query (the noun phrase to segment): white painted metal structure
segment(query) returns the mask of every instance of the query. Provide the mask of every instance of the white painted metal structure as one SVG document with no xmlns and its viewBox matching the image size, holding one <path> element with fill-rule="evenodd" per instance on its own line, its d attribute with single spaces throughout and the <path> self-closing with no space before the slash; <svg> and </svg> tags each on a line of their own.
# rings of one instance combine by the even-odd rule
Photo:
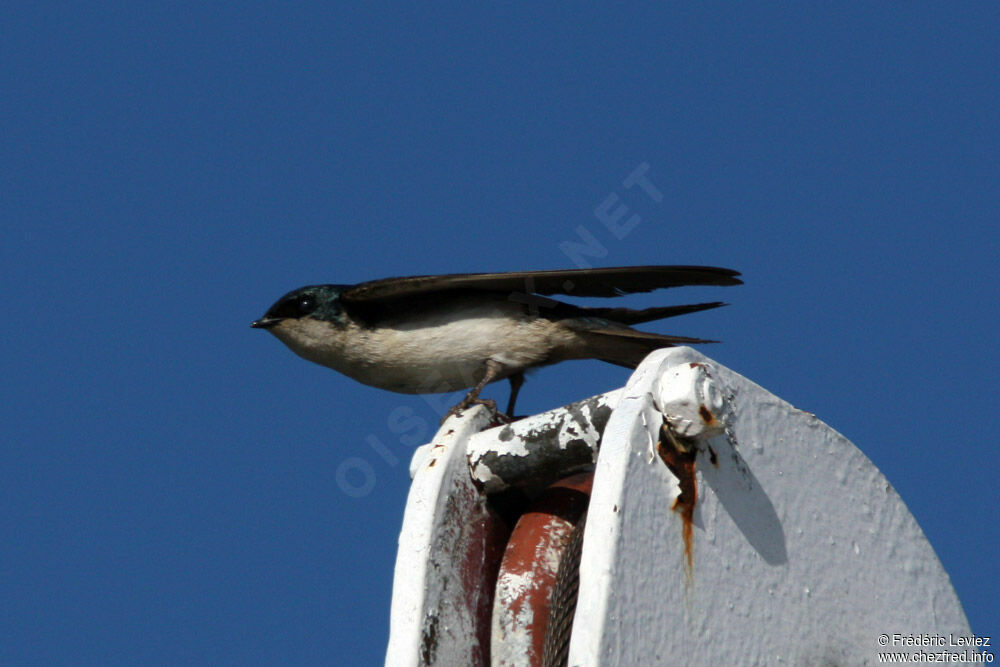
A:
<svg viewBox="0 0 1000 667">
<path fill-rule="evenodd" d="M 887 480 L 856 447 L 824 423 L 687 347 L 659 350 L 644 360 L 624 389 L 608 395 L 616 403 L 601 440 L 580 565 L 580 588 L 570 650 L 569 665 L 877 664 L 879 652 L 898 650 L 880 643 L 880 634 L 970 636 L 969 626 L 948 577 L 914 519 Z M 387 665 L 461 665 L 488 661 L 483 630 L 483 602 L 491 596 L 485 574 L 496 564 L 488 543 L 498 524 L 469 473 L 468 451 L 493 446 L 516 449 L 524 444 L 498 438 L 501 428 L 478 432 L 488 420 L 479 407 L 445 423 L 432 442 L 419 450 L 410 469 L 414 477 L 404 519 L 395 575 Z M 696 452 L 697 495 L 688 560 L 681 514 L 672 510 L 681 486 L 656 451 L 663 424 Z M 559 419 L 558 410 L 522 422 Z"/>
</svg>

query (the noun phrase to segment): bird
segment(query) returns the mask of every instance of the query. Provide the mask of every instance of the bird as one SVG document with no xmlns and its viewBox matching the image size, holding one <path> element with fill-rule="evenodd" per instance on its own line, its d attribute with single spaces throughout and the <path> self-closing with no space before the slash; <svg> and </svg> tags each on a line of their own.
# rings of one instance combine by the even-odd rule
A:
<svg viewBox="0 0 1000 667">
<path fill-rule="evenodd" d="M 251 327 L 267 330 L 300 357 L 335 370 L 367 385 L 402 394 L 442 393 L 468 389 L 466 396 L 447 415 L 457 414 L 474 404 L 483 404 L 503 422 L 513 419 L 515 404 L 527 371 L 568 360 L 594 359 L 634 369 L 652 350 L 682 344 L 714 343 L 718 341 L 640 331 L 629 326 L 727 305 L 723 301 L 636 309 L 579 306 L 552 299 L 551 295 L 607 298 L 665 288 L 696 285 L 727 286 L 743 284 L 736 270 L 704 266 L 636 266 L 624 267 L 410 276 L 374 280 L 353 285 L 325 284 L 303 286 L 280 297 Z M 478 398 L 485 385 L 506 378 L 511 386 L 506 413 L 499 413 L 493 400 Z"/>
</svg>

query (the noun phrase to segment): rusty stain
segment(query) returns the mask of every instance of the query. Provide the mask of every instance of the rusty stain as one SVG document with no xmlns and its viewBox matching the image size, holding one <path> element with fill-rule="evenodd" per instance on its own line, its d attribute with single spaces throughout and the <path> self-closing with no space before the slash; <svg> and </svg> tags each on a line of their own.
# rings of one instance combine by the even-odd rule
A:
<svg viewBox="0 0 1000 667">
<path fill-rule="evenodd" d="M 434 466 L 436 463 L 437 459 L 435 458 L 429 462 L 427 467 L 429 468 Z"/>
<path fill-rule="evenodd" d="M 506 522 L 487 505 L 476 500 L 482 510 L 477 517 L 465 515 L 471 521 L 461 529 L 464 551 L 458 564 L 458 586 L 467 611 L 474 620 L 475 643 L 468 658 L 468 664 L 488 664 L 494 589 L 494 585 L 509 534 Z M 469 494 L 478 498 L 478 492 L 458 482 L 456 477 L 454 493 L 448 494 L 453 498 L 460 494 L 469 499 Z M 454 517 L 461 516 L 457 511 L 450 511 L 448 515 Z M 449 632 L 448 626 L 444 626 L 439 632 Z M 470 506 L 463 502 L 459 506 Z M 436 664 L 432 661 L 424 664 Z"/>
<path fill-rule="evenodd" d="M 718 467 L 718 460 L 717 455 L 714 449 L 709 445 L 708 447 L 710 459 L 711 464 L 715 467 Z"/>
<path fill-rule="evenodd" d="M 700 368 L 704 366 L 705 365 L 699 362 L 689 362 L 689 367 L 694 368 Z"/>
<path fill-rule="evenodd" d="M 699 414 L 705 423 L 709 425 L 713 424 L 715 422 L 715 418 L 711 411 L 702 403 L 699 407 Z"/>
<path fill-rule="evenodd" d="M 613 507 L 613 512 L 616 513 L 619 511 L 619 508 L 617 504 L 616 503 Z"/>
<path fill-rule="evenodd" d="M 687 566 L 687 578 L 689 584 L 693 575 L 693 515 L 697 500 L 697 483 L 695 475 L 696 453 L 694 449 L 684 451 L 678 447 L 675 439 L 665 423 L 661 429 L 661 436 L 657 446 L 657 451 L 661 459 L 678 480 L 680 488 L 680 492 L 671 509 L 681 515 L 682 523 L 682 535 Z"/>
<path fill-rule="evenodd" d="M 438 639 L 438 615 L 431 613 L 425 621 L 422 634 L 421 649 L 420 647 L 422 664 L 429 665 L 435 662 Z"/>
</svg>

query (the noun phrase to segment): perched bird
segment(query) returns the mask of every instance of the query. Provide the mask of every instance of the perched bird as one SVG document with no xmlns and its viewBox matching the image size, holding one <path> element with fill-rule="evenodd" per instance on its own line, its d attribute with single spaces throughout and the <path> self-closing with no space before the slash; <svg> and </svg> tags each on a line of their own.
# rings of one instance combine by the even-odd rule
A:
<svg viewBox="0 0 1000 667">
<path fill-rule="evenodd" d="M 596 359 L 634 369 L 650 351 L 677 344 L 716 342 L 633 330 L 631 325 L 726 305 L 719 302 L 642 309 L 580 307 L 540 296 L 558 294 L 580 297 L 609 297 L 685 285 L 739 285 L 738 272 L 723 268 L 692 266 L 644 266 L 591 269 L 421 276 L 382 279 L 353 285 L 316 285 L 299 288 L 281 297 L 252 327 L 267 329 L 299 356 L 338 371 L 362 383 L 403 394 L 437 393 L 472 388 L 449 415 L 478 402 L 497 410 L 493 401 L 479 399 L 480 391 L 489 383 L 506 378 L 512 387 L 506 415 L 511 416 L 526 370 L 573 359 Z"/>
</svg>

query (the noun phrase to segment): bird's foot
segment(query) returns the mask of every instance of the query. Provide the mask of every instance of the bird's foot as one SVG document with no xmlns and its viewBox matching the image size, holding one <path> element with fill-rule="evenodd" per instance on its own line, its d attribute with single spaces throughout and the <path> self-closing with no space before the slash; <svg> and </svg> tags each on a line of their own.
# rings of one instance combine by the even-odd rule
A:
<svg viewBox="0 0 1000 667">
<path fill-rule="evenodd" d="M 518 419 L 512 416 L 495 409 L 492 413 L 491 426 L 507 425 Z"/>
<path fill-rule="evenodd" d="M 448 419 L 453 416 L 460 416 L 463 410 L 473 405 L 482 405 L 486 407 L 491 415 L 491 424 L 507 424 L 513 421 L 511 417 L 499 411 L 495 401 L 491 399 L 482 399 L 477 396 L 467 395 L 462 401 L 450 409 L 441 422 L 442 424 Z"/>
<path fill-rule="evenodd" d="M 488 383 L 494 380 L 503 369 L 503 365 L 496 360 L 488 359 L 484 364 L 485 370 L 482 378 L 466 395 L 461 402 L 452 408 L 442 419 L 442 423 L 452 416 L 460 415 L 463 410 L 471 405 L 485 405 L 491 414 L 491 425 L 507 424 L 513 421 L 511 417 L 499 411 L 494 400 L 478 398 L 480 393 Z M 512 413 L 518 389 L 523 381 L 523 374 L 518 373 L 511 377 L 512 394 L 508 408 L 508 412 Z"/>
</svg>

